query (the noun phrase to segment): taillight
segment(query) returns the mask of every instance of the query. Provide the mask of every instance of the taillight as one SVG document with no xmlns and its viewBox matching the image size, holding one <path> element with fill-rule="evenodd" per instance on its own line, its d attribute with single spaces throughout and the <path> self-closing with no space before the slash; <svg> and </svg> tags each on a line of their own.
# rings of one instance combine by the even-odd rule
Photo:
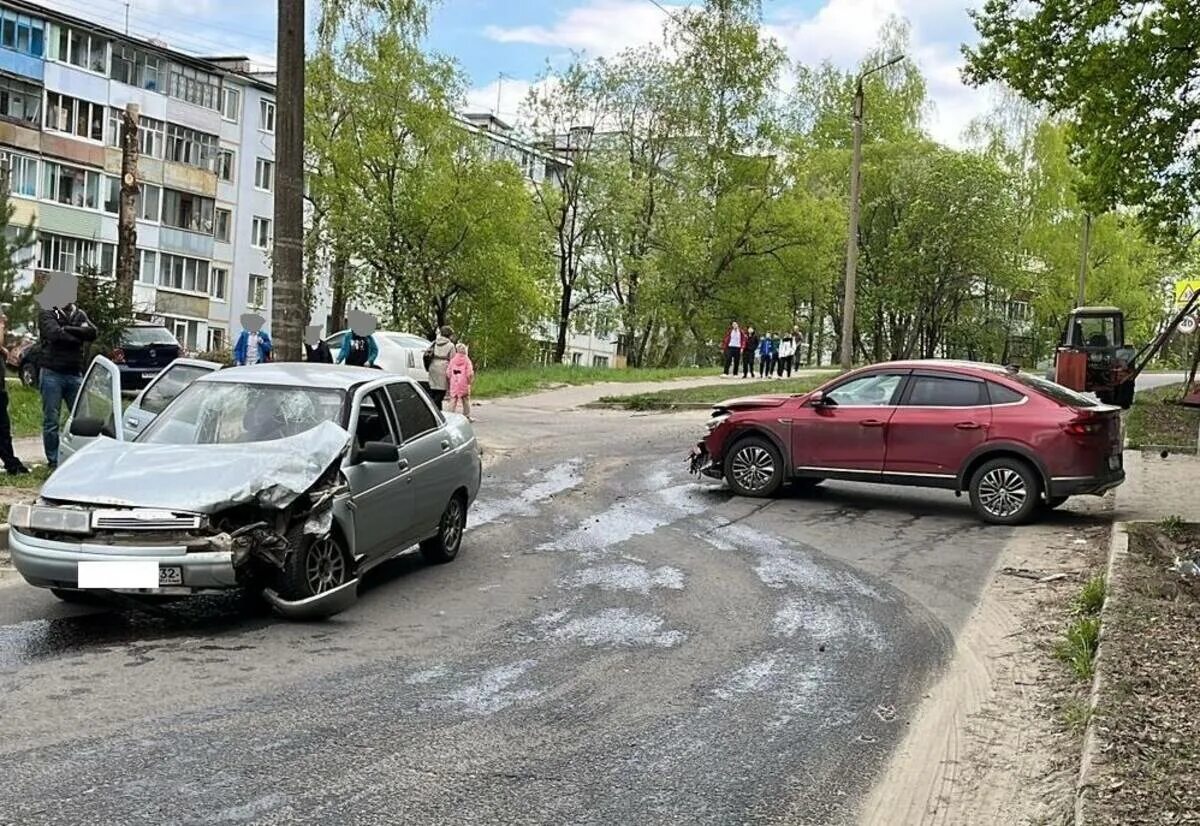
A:
<svg viewBox="0 0 1200 826">
<path fill-rule="evenodd" d="M 1106 419 L 1094 416 L 1091 412 L 1080 411 L 1075 418 L 1062 425 L 1063 430 L 1072 436 L 1083 437 L 1093 436 L 1104 433 L 1107 428 L 1107 423 Z"/>
<path fill-rule="evenodd" d="M 114 363 L 119 364 L 125 363 L 125 354 L 122 348 L 115 348 L 111 354 L 111 359 Z"/>
</svg>

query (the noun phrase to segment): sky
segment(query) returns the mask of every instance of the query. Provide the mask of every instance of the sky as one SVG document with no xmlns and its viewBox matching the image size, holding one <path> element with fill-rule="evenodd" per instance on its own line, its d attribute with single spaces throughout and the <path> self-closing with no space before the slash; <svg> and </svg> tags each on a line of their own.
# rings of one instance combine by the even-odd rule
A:
<svg viewBox="0 0 1200 826">
<path fill-rule="evenodd" d="M 428 39 L 430 47 L 459 61 L 469 81 L 468 110 L 497 112 L 506 120 L 514 120 L 531 83 L 548 67 L 563 66 L 575 51 L 593 56 L 612 55 L 624 48 L 659 41 L 667 13 L 652 0 L 441 0 L 433 12 Z M 993 104 L 988 92 L 965 87 L 960 78 L 962 43 L 973 43 L 977 36 L 966 11 L 983 0 L 762 0 L 765 30 L 783 46 L 793 61 L 816 64 L 828 59 L 841 68 L 853 68 L 875 44 L 879 28 L 893 15 L 907 19 L 912 27 L 913 48 L 910 54 L 925 74 L 933 107 L 927 125 L 934 138 L 950 145 L 961 145 L 964 128 Z M 263 65 L 274 62 L 274 0 L 188 0 L 70 0 L 34 0 L 64 12 L 97 20 L 123 31 L 128 8 L 130 34 L 162 39 L 172 46 L 192 53 L 245 53 Z M 661 0 L 669 12 L 696 0 Z M 318 0 L 307 0 L 311 11 Z"/>
</svg>

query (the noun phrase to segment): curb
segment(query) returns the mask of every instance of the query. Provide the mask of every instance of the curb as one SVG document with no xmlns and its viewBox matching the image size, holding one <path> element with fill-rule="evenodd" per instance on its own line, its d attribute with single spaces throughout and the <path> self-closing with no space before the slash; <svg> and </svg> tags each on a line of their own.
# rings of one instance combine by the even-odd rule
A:
<svg viewBox="0 0 1200 826">
<path fill-rule="evenodd" d="M 1112 529 L 1109 558 L 1105 574 L 1105 598 L 1101 613 L 1101 623 L 1097 651 L 1094 661 L 1094 675 L 1088 699 L 1089 716 L 1084 735 L 1079 774 L 1076 785 L 1074 819 L 1075 826 L 1082 826 L 1086 823 L 1085 808 L 1094 785 L 1092 778 L 1094 762 L 1101 752 L 1096 731 L 1096 711 L 1098 707 L 1102 685 L 1105 681 L 1104 656 L 1104 641 L 1107 634 L 1116 592 L 1114 583 L 1118 560 L 1128 554 L 1129 536 L 1126 529 L 1128 522 L 1115 522 Z"/>
</svg>

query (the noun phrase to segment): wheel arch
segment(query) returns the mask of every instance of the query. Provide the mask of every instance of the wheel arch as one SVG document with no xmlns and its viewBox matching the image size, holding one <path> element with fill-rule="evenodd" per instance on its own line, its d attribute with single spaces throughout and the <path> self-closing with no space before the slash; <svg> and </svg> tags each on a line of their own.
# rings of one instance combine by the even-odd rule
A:
<svg viewBox="0 0 1200 826">
<path fill-rule="evenodd" d="M 736 430 L 731 436 L 723 453 L 722 462 L 732 453 L 741 442 L 749 438 L 763 438 L 769 441 L 779 452 L 784 465 L 783 472 L 785 482 L 793 477 L 790 448 L 778 434 L 756 422 L 748 422 Z"/>
<path fill-rule="evenodd" d="M 1018 443 L 1000 442 L 982 445 L 970 454 L 965 461 L 957 479 L 956 488 L 960 493 L 969 487 L 971 478 L 980 467 L 987 462 L 1002 458 L 1014 458 L 1022 461 L 1033 468 L 1044 493 L 1050 486 L 1050 476 L 1044 464 L 1031 449 Z"/>
</svg>

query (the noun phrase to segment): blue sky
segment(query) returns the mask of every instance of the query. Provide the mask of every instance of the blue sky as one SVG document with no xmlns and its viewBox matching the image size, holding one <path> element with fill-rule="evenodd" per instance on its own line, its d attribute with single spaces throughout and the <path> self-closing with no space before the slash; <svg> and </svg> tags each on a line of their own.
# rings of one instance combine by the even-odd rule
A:
<svg viewBox="0 0 1200 826">
<path fill-rule="evenodd" d="M 472 85 L 467 108 L 490 111 L 496 109 L 498 90 L 501 116 L 513 120 L 530 84 L 547 65 L 561 65 L 575 51 L 602 56 L 659 39 L 666 16 L 651 0 L 444 0 L 435 7 L 429 37 L 431 47 L 458 60 Z M 935 138 L 956 144 L 968 122 L 992 104 L 989 93 L 964 87 L 958 77 L 961 43 L 975 40 L 967 9 L 981 4 L 983 0 L 763 0 L 765 27 L 794 60 L 813 64 L 828 59 L 843 67 L 854 66 L 875 41 L 879 27 L 893 14 L 906 18 L 913 25 L 913 58 L 925 72 L 934 106 L 928 125 Z M 274 0 L 129 0 L 130 33 L 158 37 L 177 47 L 191 52 L 242 52 L 268 63 L 274 56 Z M 124 28 L 126 0 L 38 0 L 67 13 L 92 18 L 118 29 Z M 669 10 L 697 0 L 661 0 Z M 319 0 L 306 0 L 311 10 Z"/>
</svg>

